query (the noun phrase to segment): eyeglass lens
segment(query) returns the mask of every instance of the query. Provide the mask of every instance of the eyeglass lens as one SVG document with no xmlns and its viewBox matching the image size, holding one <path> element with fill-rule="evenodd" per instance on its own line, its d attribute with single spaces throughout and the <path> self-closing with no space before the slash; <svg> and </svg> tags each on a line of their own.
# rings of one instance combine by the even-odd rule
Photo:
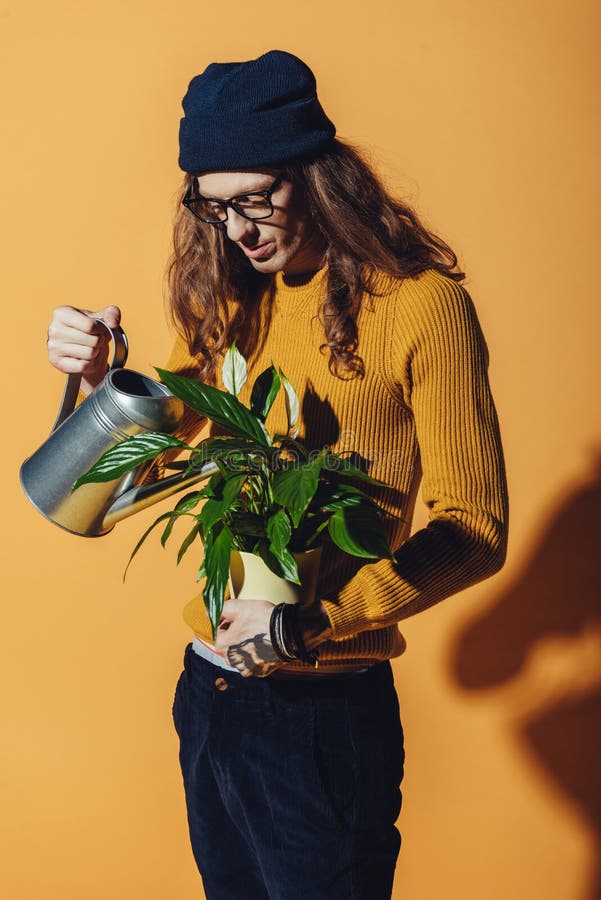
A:
<svg viewBox="0 0 601 900">
<path fill-rule="evenodd" d="M 273 208 L 269 199 L 261 194 L 252 194 L 241 195 L 229 201 L 229 205 L 233 207 L 236 212 L 250 219 L 266 217 L 272 214 Z M 189 202 L 189 207 L 199 217 L 208 222 L 221 222 L 227 220 L 227 207 L 214 200 L 201 198 L 192 198 Z"/>
</svg>

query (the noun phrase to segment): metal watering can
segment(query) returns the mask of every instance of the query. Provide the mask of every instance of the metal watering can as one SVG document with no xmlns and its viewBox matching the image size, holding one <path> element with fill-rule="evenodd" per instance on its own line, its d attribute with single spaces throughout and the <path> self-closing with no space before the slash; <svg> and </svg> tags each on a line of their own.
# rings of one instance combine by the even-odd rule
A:
<svg viewBox="0 0 601 900">
<path fill-rule="evenodd" d="M 121 328 L 112 329 L 99 319 L 112 336 L 114 352 L 107 375 L 81 404 L 75 409 L 81 379 L 81 375 L 69 375 L 57 417 L 49 438 L 20 468 L 20 479 L 23 490 L 36 509 L 49 520 L 72 533 L 88 537 L 100 536 L 109 532 L 117 522 L 208 477 L 216 471 L 216 464 L 210 463 L 185 476 L 182 472 L 141 485 L 153 462 L 145 462 L 125 475 L 110 482 L 84 484 L 73 492 L 73 485 L 107 450 L 125 437 L 152 431 L 174 433 L 181 421 L 185 405 L 162 384 L 140 373 L 124 368 L 128 353 L 128 341 Z"/>
</svg>

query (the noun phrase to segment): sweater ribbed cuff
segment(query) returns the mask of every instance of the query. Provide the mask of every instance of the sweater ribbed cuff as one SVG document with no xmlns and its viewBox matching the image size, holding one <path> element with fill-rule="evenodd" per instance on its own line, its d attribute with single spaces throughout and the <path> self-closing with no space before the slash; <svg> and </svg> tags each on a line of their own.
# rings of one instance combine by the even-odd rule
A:
<svg viewBox="0 0 601 900">
<path fill-rule="evenodd" d="M 345 587 L 340 590 L 335 600 L 322 599 L 323 606 L 333 631 L 332 640 L 340 640 L 367 630 L 382 628 L 382 623 L 376 622 L 370 615 L 370 605 L 368 598 L 373 596 L 374 590 L 367 570 L 370 566 L 364 566 Z"/>
</svg>

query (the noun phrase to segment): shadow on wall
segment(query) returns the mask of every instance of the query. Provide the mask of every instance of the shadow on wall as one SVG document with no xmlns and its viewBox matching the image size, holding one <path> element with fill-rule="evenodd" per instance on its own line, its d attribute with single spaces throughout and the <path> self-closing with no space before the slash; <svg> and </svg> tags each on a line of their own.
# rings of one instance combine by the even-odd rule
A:
<svg viewBox="0 0 601 900">
<path fill-rule="evenodd" d="M 601 533 L 601 457 L 597 458 L 594 476 L 577 490 L 558 508 L 521 573 L 485 612 L 463 627 L 452 643 L 449 665 L 451 678 L 465 691 L 495 690 L 511 712 L 518 740 L 552 783 L 568 799 L 587 824 L 599 849 L 601 845 Z M 601 900 L 601 869 L 596 870 L 586 900 Z"/>
</svg>

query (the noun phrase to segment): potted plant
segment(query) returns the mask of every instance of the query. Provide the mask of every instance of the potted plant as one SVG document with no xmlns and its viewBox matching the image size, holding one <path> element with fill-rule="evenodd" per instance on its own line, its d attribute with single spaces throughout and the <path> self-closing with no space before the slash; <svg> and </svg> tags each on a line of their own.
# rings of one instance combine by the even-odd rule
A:
<svg viewBox="0 0 601 900">
<path fill-rule="evenodd" d="M 168 450 L 178 449 L 190 452 L 183 475 L 212 462 L 215 468 L 206 485 L 183 496 L 172 509 L 158 517 L 143 534 L 130 556 L 130 562 L 152 530 L 161 523 L 166 523 L 160 540 L 164 547 L 178 518 L 189 517 L 193 522 L 177 553 L 177 563 L 198 537 L 205 548 L 197 579 L 206 578 L 203 597 L 215 635 L 231 570 L 234 583 L 245 553 L 260 559 L 269 572 L 288 583 L 300 585 L 299 569 L 309 553 L 318 561 L 321 544 L 330 539 L 344 552 L 366 558 L 392 558 L 383 523 L 386 512 L 363 490 L 363 485 L 386 486 L 351 463 L 349 453 L 336 453 L 327 448 L 311 452 L 296 439 L 299 405 L 294 388 L 281 369 L 272 364 L 254 380 L 248 408 L 237 397 L 247 378 L 247 364 L 234 342 L 225 355 L 221 374 L 226 391 L 162 369 L 156 369 L 163 383 L 197 413 L 208 418 L 224 432 L 192 446 L 169 434 L 152 432 L 124 439 L 105 453 L 91 469 L 75 483 L 74 489 L 87 482 L 109 481 Z M 287 416 L 287 433 L 271 435 L 264 424 L 280 390 L 284 391 Z M 314 570 L 306 579 L 316 579 Z"/>
</svg>

